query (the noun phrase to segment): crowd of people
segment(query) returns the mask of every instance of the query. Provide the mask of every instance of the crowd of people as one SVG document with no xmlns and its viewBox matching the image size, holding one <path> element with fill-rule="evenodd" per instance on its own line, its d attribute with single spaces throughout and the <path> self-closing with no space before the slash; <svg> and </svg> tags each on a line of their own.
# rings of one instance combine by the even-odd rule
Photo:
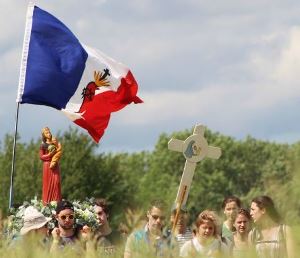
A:
<svg viewBox="0 0 300 258">
<path fill-rule="evenodd" d="M 78 249 L 78 253 L 85 252 L 88 257 L 94 257 L 95 252 L 100 257 L 104 256 L 115 255 L 126 258 L 145 257 L 204 257 L 211 258 L 222 257 L 245 258 L 249 257 L 266 258 L 290 258 L 295 257 L 293 239 L 290 228 L 284 223 L 277 210 L 272 199 L 267 196 L 259 196 L 253 199 L 249 209 L 243 208 L 240 199 L 234 196 L 223 199 L 222 208 L 225 218 L 222 223 L 216 212 L 208 209 L 201 211 L 197 217 L 189 224 L 189 214 L 187 209 L 178 205 L 173 207 L 169 216 L 168 207 L 160 200 L 156 200 L 150 203 L 146 213 L 146 221 L 144 227 L 135 230 L 127 235 L 111 227 L 109 221 L 110 213 L 105 199 L 97 199 L 94 204 L 94 211 L 97 217 L 98 227 L 93 231 L 88 225 L 77 225 L 73 204 L 67 200 L 59 201 L 57 204 L 55 217 L 57 222 L 54 228 L 49 229 L 47 224 L 52 219 L 46 217 L 32 206 L 27 207 L 24 214 L 23 225 L 18 236 L 11 241 L 10 246 L 15 246 L 33 236 L 38 236 L 38 244 L 49 249 L 50 253 L 60 252 L 67 247 Z"/>
</svg>

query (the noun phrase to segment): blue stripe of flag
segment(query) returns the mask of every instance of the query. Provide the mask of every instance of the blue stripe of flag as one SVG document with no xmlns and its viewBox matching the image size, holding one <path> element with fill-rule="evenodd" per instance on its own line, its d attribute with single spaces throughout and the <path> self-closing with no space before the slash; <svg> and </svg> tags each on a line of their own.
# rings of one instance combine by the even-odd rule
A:
<svg viewBox="0 0 300 258">
<path fill-rule="evenodd" d="M 34 8 L 31 35 L 30 39 L 24 91 L 21 103 L 25 103 L 45 105 L 59 109 L 65 108 L 66 104 L 75 92 L 77 88 L 83 73 L 88 55 L 74 34 L 61 22 L 56 18 L 47 12 L 35 6 Z"/>
</svg>

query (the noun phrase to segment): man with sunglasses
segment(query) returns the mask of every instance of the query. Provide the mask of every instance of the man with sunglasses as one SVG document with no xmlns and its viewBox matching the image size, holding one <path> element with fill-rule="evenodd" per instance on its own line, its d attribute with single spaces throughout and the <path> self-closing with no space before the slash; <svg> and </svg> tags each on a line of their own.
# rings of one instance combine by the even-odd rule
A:
<svg viewBox="0 0 300 258">
<path fill-rule="evenodd" d="M 155 200 L 151 203 L 147 213 L 147 223 L 144 229 L 135 231 L 129 235 L 126 244 L 124 254 L 124 258 L 140 257 L 141 254 L 145 256 L 165 256 L 167 249 L 167 245 L 162 235 L 162 230 L 164 225 L 165 219 L 165 215 L 166 207 L 164 203 L 160 200 Z"/>
<path fill-rule="evenodd" d="M 52 231 L 53 243 L 52 241 L 51 251 L 54 251 L 59 249 L 68 244 L 72 244 L 77 240 L 79 239 L 80 228 L 75 222 L 74 205 L 70 202 L 65 200 L 57 202 L 56 213 L 57 227 L 55 227 Z"/>
</svg>

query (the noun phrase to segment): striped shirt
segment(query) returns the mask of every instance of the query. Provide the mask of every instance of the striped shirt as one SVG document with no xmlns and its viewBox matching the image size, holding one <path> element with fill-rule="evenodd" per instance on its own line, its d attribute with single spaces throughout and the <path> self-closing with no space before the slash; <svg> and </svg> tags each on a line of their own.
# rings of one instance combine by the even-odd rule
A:
<svg viewBox="0 0 300 258">
<path fill-rule="evenodd" d="M 185 242 L 186 242 L 192 239 L 193 238 L 193 234 L 191 230 L 189 229 L 188 228 L 184 234 L 179 234 L 175 236 L 175 238 L 179 246 L 179 248 L 181 248 Z"/>
</svg>

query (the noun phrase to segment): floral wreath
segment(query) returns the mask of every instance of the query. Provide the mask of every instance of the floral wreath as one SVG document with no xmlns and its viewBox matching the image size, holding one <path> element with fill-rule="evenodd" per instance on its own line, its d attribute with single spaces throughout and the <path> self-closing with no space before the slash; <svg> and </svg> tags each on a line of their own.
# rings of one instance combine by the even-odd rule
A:
<svg viewBox="0 0 300 258">
<path fill-rule="evenodd" d="M 38 200 L 36 197 L 30 201 L 25 201 L 22 205 L 17 208 L 12 208 L 10 211 L 9 221 L 7 227 L 7 234 L 10 236 L 14 236 L 18 234 L 23 226 L 23 220 L 25 209 L 29 206 L 33 206 L 39 211 L 46 217 L 53 218 L 48 223 L 48 229 L 54 229 L 56 222 L 56 218 L 55 220 L 57 202 L 53 201 L 49 203 L 45 206 L 41 200 Z M 87 198 L 83 201 L 72 201 L 74 208 L 75 216 L 76 220 L 76 224 L 85 225 L 89 226 L 93 230 L 97 229 L 99 226 L 96 215 L 94 211 L 95 202 L 95 198 Z"/>
</svg>

